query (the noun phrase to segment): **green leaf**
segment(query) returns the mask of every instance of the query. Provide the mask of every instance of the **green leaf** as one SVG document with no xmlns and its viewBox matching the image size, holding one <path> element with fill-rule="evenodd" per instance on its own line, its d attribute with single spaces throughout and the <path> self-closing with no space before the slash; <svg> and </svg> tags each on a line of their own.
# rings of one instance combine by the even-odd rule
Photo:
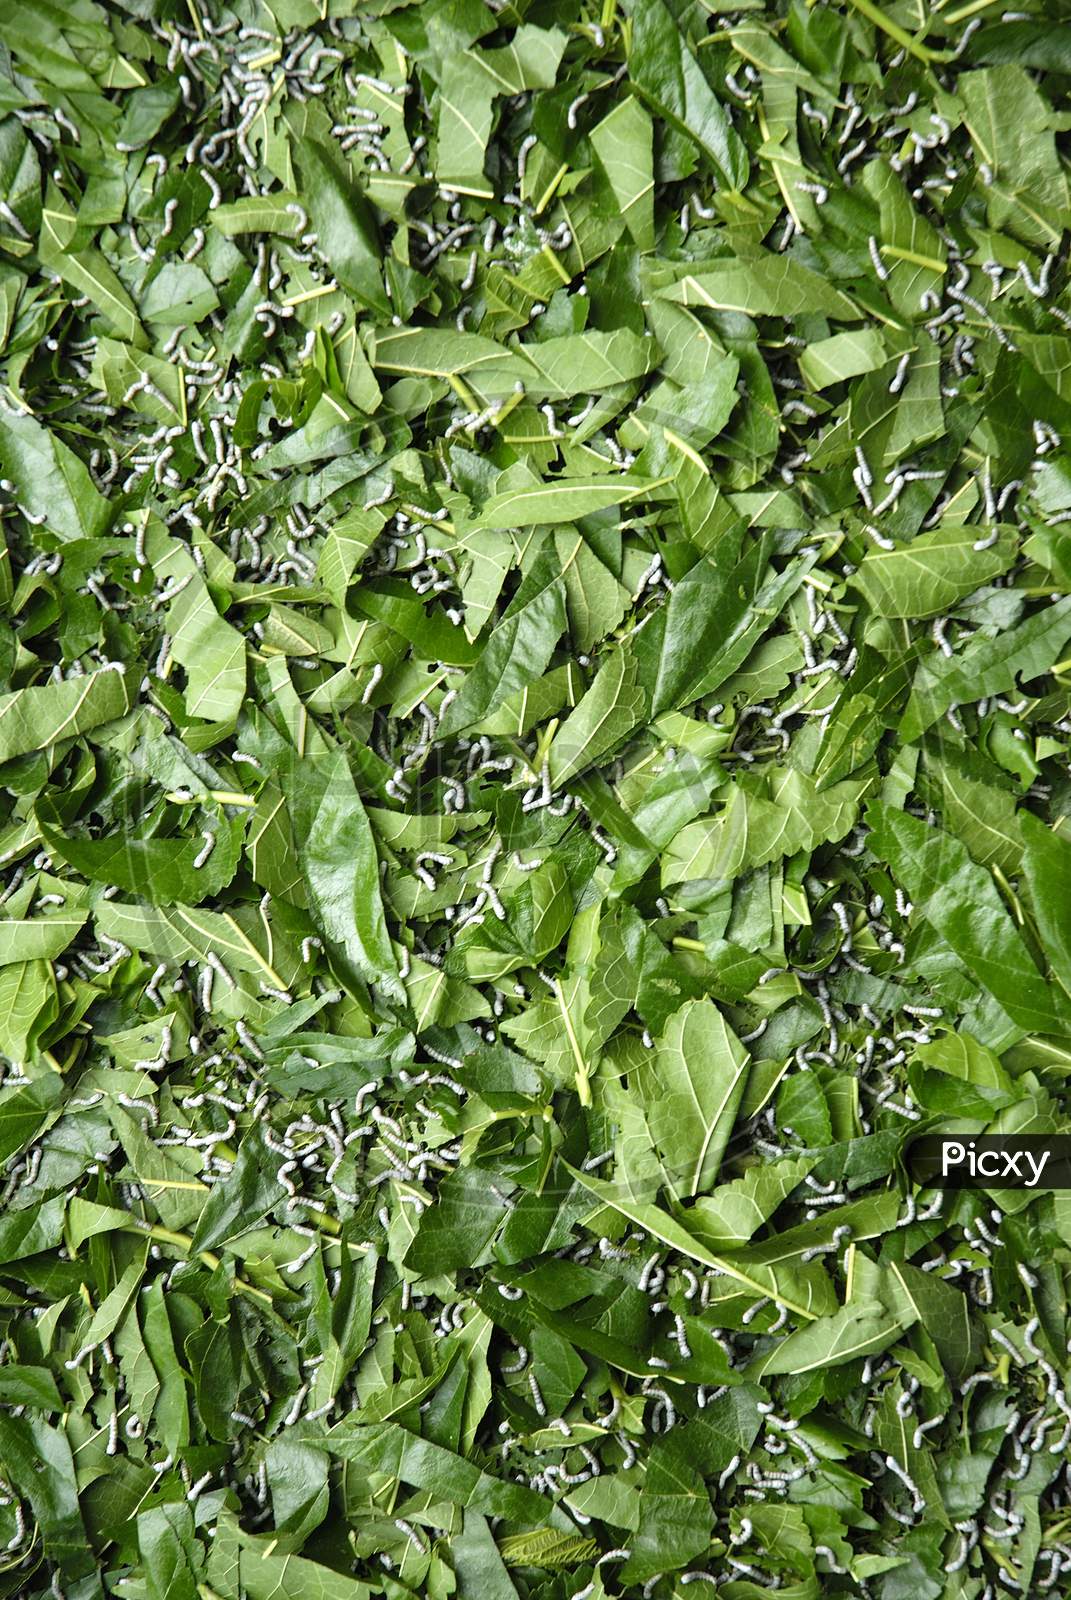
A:
<svg viewBox="0 0 1071 1600">
<path fill-rule="evenodd" d="M 139 1550 L 148 1574 L 150 1600 L 164 1600 L 168 1596 L 178 1600 L 196 1600 L 197 1592 L 196 1578 L 188 1560 L 187 1547 L 193 1544 L 192 1519 L 186 1507 L 158 1506 L 139 1513 L 137 1520 Z"/>
<path fill-rule="evenodd" d="M 139 894 L 154 904 L 196 903 L 216 895 L 231 882 L 237 869 L 243 844 L 244 824 L 242 817 L 226 820 L 192 838 L 139 837 L 123 831 L 104 839 L 94 840 L 63 833 L 55 809 L 42 802 L 38 812 L 42 837 L 55 857 L 68 863 L 90 880 L 116 885 L 128 893 Z M 206 859 L 202 859 L 210 842 L 212 847 Z"/>
<path fill-rule="evenodd" d="M 617 477 L 563 480 L 551 485 L 507 491 L 489 498 L 480 513 L 480 525 L 494 530 L 548 523 L 574 522 L 581 518 L 625 503 L 631 499 L 648 494 L 653 486 L 651 482 Z"/>
<path fill-rule="evenodd" d="M 740 1179 L 718 1185 L 710 1194 L 699 1199 L 689 1214 L 694 1230 L 710 1247 L 732 1246 L 747 1242 L 758 1228 L 801 1183 L 817 1162 L 816 1156 L 751 1165 Z"/>
<path fill-rule="evenodd" d="M 1042 977 L 1020 939 L 990 874 L 972 862 L 960 842 L 917 818 L 875 802 L 870 811 L 872 847 L 891 867 L 913 901 L 918 912 L 941 934 L 973 976 L 1024 1031 L 1065 1033 L 1071 1020 L 1067 1005 Z"/>
<path fill-rule="evenodd" d="M 40 244 L 41 260 L 80 294 L 87 295 L 120 337 L 141 348 L 146 348 L 148 340 L 132 300 L 116 273 L 98 250 L 70 248 L 77 232 L 77 219 L 65 209 L 46 206 L 42 212 Z"/>
<path fill-rule="evenodd" d="M 662 292 L 663 297 L 685 305 L 720 311 L 735 311 L 755 315 L 795 317 L 805 314 L 818 314 L 834 320 L 857 320 L 858 313 L 848 296 L 831 286 L 826 279 L 791 259 L 755 251 L 736 259 L 714 262 L 686 275 Z"/>
<path fill-rule="evenodd" d="M 618 649 L 607 657 L 588 690 L 555 734 L 548 751 L 548 761 L 553 785 L 560 786 L 616 749 L 641 721 L 646 707 L 646 698 L 636 682 L 635 661 L 625 650 Z"/>
<path fill-rule="evenodd" d="M 1015 688 L 1019 679 L 1029 680 L 1050 670 L 1071 635 L 1071 597 L 1065 597 L 995 637 L 979 633 L 949 657 L 938 649 L 923 659 L 917 670 L 901 730 L 904 741 L 913 741 L 952 707 Z"/>
<path fill-rule="evenodd" d="M 319 238 L 318 243 L 339 282 L 355 297 L 357 303 L 383 316 L 389 316 L 389 303 L 383 288 L 379 241 L 373 212 L 345 172 L 334 152 L 313 137 L 298 137 L 294 154 L 301 179 L 301 204 L 306 207 Z M 296 130 L 299 118 L 290 111 L 291 124 Z"/>
<path fill-rule="evenodd" d="M 71 1444 L 63 1430 L 35 1417 L 0 1415 L 0 1451 L 7 1471 L 15 1477 L 21 1491 L 29 1498 L 45 1551 L 70 1583 L 79 1582 L 79 1592 L 91 1597 L 103 1596 L 94 1554 L 88 1542 L 80 1510 Z"/>
<path fill-rule="evenodd" d="M 343 751 L 301 759 L 292 753 L 282 777 L 307 892 L 321 928 L 336 955 L 342 970 L 382 987 L 391 999 L 403 999 L 396 960 L 388 935 L 380 889 L 379 860 L 372 831 Z"/>
<path fill-rule="evenodd" d="M 478 1259 L 503 1219 L 506 1204 L 488 1186 L 484 1177 L 475 1169 L 463 1169 L 443 1181 L 435 1205 L 422 1219 L 406 1254 L 407 1265 L 419 1274 L 433 1277 L 444 1271 L 454 1270 Z"/>
<path fill-rule="evenodd" d="M 629 96 L 612 110 L 590 133 L 589 138 L 613 191 L 619 211 L 638 248 L 642 251 L 654 250 L 655 244 L 653 146 L 653 132 L 651 118 L 637 99 Z"/>
<path fill-rule="evenodd" d="M 749 1376 L 755 1379 L 780 1373 L 802 1374 L 841 1365 L 886 1350 L 918 1316 L 918 1311 L 905 1301 L 903 1308 L 892 1313 L 879 1301 L 861 1300 L 850 1303 L 831 1315 L 820 1318 L 777 1343 L 768 1353 L 757 1358 L 748 1368 Z"/>
<path fill-rule="evenodd" d="M 880 549 L 869 552 L 852 581 L 859 588 L 877 615 L 891 618 L 930 617 L 949 609 L 959 600 L 1006 570 L 1015 557 L 1011 530 L 1004 530 L 997 541 L 984 550 L 974 549 L 977 541 L 973 527 L 938 527 L 914 539 L 910 544 L 891 550 Z"/>
<path fill-rule="evenodd" d="M 53 1076 L 34 1081 L 22 1088 L 9 1090 L 0 1096 L 0 1159 L 7 1160 L 35 1137 L 50 1118 L 50 1114 L 62 1099 L 63 1087 L 61 1080 Z"/>
<path fill-rule="evenodd" d="M 755 544 L 731 570 L 709 555 L 696 563 L 674 588 L 666 606 L 655 613 L 639 634 L 635 647 L 641 682 L 650 690 L 653 716 L 716 690 L 742 663 L 806 574 L 805 562 L 793 563 L 784 574 L 767 574 L 762 544 Z"/>
<path fill-rule="evenodd" d="M 933 1341 L 953 1381 L 961 1381 L 974 1367 L 981 1337 L 968 1299 L 963 1292 L 934 1273 L 927 1273 L 907 1262 L 890 1261 L 886 1281 L 886 1300 L 903 1316 L 919 1322 Z"/>
<path fill-rule="evenodd" d="M 241 1143 L 231 1171 L 223 1182 L 214 1185 L 198 1220 L 190 1251 L 213 1250 L 255 1227 L 281 1199 L 285 1191 L 259 1131 L 254 1129 Z"/>
<path fill-rule="evenodd" d="M 547 1523 L 560 1531 L 573 1531 L 568 1517 L 549 1500 L 524 1486 L 502 1480 L 457 1455 L 413 1433 L 396 1422 L 364 1424 L 358 1421 L 338 1424 L 319 1445 L 338 1458 L 430 1492 L 452 1504 L 490 1516 L 508 1516 L 513 1521 Z"/>
<path fill-rule="evenodd" d="M 720 1270 L 755 1298 L 766 1296 L 796 1315 L 810 1321 L 816 1315 L 805 1305 L 787 1297 L 784 1293 L 776 1271 L 761 1267 L 754 1271 L 742 1257 L 738 1265 L 733 1257 L 716 1255 L 669 1215 L 653 1205 L 633 1201 L 618 1193 L 615 1186 L 575 1170 L 573 1175 L 586 1189 L 662 1242 L 689 1258 Z"/>
<path fill-rule="evenodd" d="M 27 918 L 9 918 L 0 920 L 0 966 L 48 961 L 64 952 L 88 920 L 88 910 L 75 908 L 46 915 Z"/>
<path fill-rule="evenodd" d="M 156 910 L 110 900 L 98 905 L 94 915 L 98 931 L 164 961 L 205 961 L 209 955 L 219 958 L 225 967 L 255 975 L 281 989 L 282 983 L 272 964 L 270 934 L 262 950 L 263 926 L 254 938 L 231 912 L 215 912 L 182 904 Z"/>
<path fill-rule="evenodd" d="M 189 715 L 225 723 L 237 714 L 246 688 L 246 646 L 242 635 L 219 616 L 207 586 L 198 573 L 190 570 L 181 561 L 174 564 L 183 586 L 170 607 L 168 619 L 171 630 L 170 654 L 186 669 L 186 705 Z"/>
<path fill-rule="evenodd" d="M 631 80 L 647 103 L 673 126 L 690 136 L 727 188 L 741 190 L 746 186 L 749 166 L 746 149 L 678 29 L 672 12 L 659 0 L 635 0 L 631 7 L 632 38 L 629 60 Z"/>
<path fill-rule="evenodd" d="M 650 1453 L 638 1528 L 626 1566 L 622 1570 L 623 1582 L 648 1582 L 653 1574 L 678 1570 L 707 1551 L 710 1544 L 714 1518 L 708 1491 L 682 1440 L 671 1438 L 657 1441 Z"/>
<path fill-rule="evenodd" d="M 301 209 L 297 203 L 297 195 L 273 194 L 270 198 L 248 197 L 216 207 L 210 216 L 211 224 L 227 237 L 233 237 L 247 233 L 275 233 L 294 238 L 300 233 Z"/>
<path fill-rule="evenodd" d="M 95 487 L 83 461 L 59 438 L 26 412 L 0 408 L 0 470 L 14 485 L 19 502 L 63 540 L 74 540 L 101 535 L 112 520 L 109 505 Z"/>
<path fill-rule="evenodd" d="M 799 368 L 807 384 L 815 391 L 880 368 L 888 359 L 888 351 L 879 330 L 867 328 L 845 332 L 812 342 L 800 355 Z"/>
<path fill-rule="evenodd" d="M 102 670 L 62 682 L 22 689 L 0 697 L 0 760 L 6 761 L 29 752 L 46 749 L 62 740 L 73 738 L 124 715 L 131 705 L 127 679 L 122 671 Z"/>
<path fill-rule="evenodd" d="M 753 794 L 741 787 L 731 788 L 725 808 L 717 818 L 691 822 L 670 841 L 663 859 L 662 876 L 664 885 L 706 879 L 719 883 L 733 880 L 740 874 L 802 850 L 812 850 L 821 842 L 843 838 L 854 825 L 865 785 L 852 779 L 821 789 L 804 774 L 788 768 L 770 768 L 762 794 Z"/>
<path fill-rule="evenodd" d="M 647 1108 L 647 1125 L 679 1196 L 693 1196 L 708 1191 L 713 1184 L 740 1105 L 748 1073 L 749 1056 L 712 1001 L 691 1001 L 672 1016 L 652 1055 L 638 1075 L 641 1097 Z"/>
<path fill-rule="evenodd" d="M 292 1553 L 275 1554 L 276 1540 L 241 1534 L 240 1579 L 243 1592 L 253 1600 L 371 1600 L 373 1588 L 345 1573 Z"/>
<path fill-rule="evenodd" d="M 439 735 L 446 738 L 470 728 L 510 695 L 528 686 L 545 669 L 566 623 L 562 578 L 550 551 L 546 549 L 516 594 L 459 693 L 439 722 Z M 578 534 L 573 550 L 578 550 L 583 542 Z"/>
<path fill-rule="evenodd" d="M 1067 897 L 1071 886 L 1071 843 L 1047 827 L 1029 812 L 1023 811 L 1019 819 L 1024 845 L 1023 866 L 1032 908 L 1041 937 L 1046 957 L 1057 980 L 1067 994 L 1071 994 L 1071 900 Z"/>
</svg>

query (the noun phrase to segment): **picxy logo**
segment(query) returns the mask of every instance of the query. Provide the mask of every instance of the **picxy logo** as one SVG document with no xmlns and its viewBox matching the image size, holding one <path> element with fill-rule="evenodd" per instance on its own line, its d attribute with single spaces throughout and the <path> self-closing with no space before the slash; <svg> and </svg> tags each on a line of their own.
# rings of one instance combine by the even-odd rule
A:
<svg viewBox="0 0 1071 1600">
<path fill-rule="evenodd" d="M 906 1154 L 906 1164 L 913 1180 L 922 1186 L 949 1188 L 1071 1190 L 1071 1134 L 924 1134 L 913 1140 Z"/>
<path fill-rule="evenodd" d="M 953 1169 L 965 1167 L 969 1174 L 993 1183 L 1003 1184 L 1024 1182 L 1025 1187 L 1031 1188 L 1036 1186 L 1050 1158 L 1051 1151 L 1045 1150 L 1038 1157 L 1030 1150 L 979 1148 L 976 1140 L 970 1140 L 966 1144 L 952 1140 L 944 1140 L 941 1158 L 941 1174 L 946 1178 Z"/>
</svg>

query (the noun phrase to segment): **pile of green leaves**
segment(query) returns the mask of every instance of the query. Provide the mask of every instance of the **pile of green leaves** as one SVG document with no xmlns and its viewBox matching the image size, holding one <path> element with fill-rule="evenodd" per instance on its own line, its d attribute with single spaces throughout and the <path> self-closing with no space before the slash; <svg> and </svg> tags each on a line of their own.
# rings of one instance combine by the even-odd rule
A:
<svg viewBox="0 0 1071 1600">
<path fill-rule="evenodd" d="M 917 1133 L 1064 1131 L 1071 1055 L 1071 297 L 1067 261 L 1071 49 L 1067 0 L 967 4 L 816 0 L 32 0 L 0 6 L 0 1160 L 0 1594 L 74 1600 L 553 1600 L 688 1596 L 987 1600 L 1068 1592 L 1071 1552 L 1068 1195 L 1037 1190 L 919 1191 L 904 1154 Z"/>
</svg>

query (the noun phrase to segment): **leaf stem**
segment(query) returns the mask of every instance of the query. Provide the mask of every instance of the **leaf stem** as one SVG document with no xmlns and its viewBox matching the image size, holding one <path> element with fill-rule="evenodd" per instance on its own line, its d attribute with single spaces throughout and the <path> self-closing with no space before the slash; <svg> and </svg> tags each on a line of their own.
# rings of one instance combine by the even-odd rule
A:
<svg viewBox="0 0 1071 1600">
<path fill-rule="evenodd" d="M 947 272 L 947 264 L 940 260 L 898 246 L 882 244 L 879 249 L 882 255 L 901 260 L 930 269 L 942 275 Z"/>
<path fill-rule="evenodd" d="M 187 1233 L 169 1229 L 159 1224 L 141 1224 L 132 1218 L 122 1231 L 130 1231 L 144 1237 L 168 1244 L 182 1251 L 188 1258 L 194 1237 Z M 273 1305 L 272 1296 L 235 1274 L 234 1283 L 237 1290 L 259 1299 L 269 1305 Z M 207 1250 L 198 1252 L 198 1257 L 210 1270 L 214 1271 L 221 1265 L 221 1258 L 213 1252 Z"/>
<path fill-rule="evenodd" d="M 207 796 L 221 804 L 253 808 L 257 803 L 255 797 L 237 791 L 217 790 L 209 790 L 201 794 L 184 791 L 175 791 L 167 792 L 165 797 L 170 802 L 176 804 L 197 804 Z"/>
<path fill-rule="evenodd" d="M 1005 899 L 1008 903 L 1015 919 L 1020 927 L 1025 926 L 1025 918 L 1020 901 L 1015 891 L 999 867 L 994 863 L 990 868 Z"/>
<path fill-rule="evenodd" d="M 871 0 L 850 0 L 851 4 L 871 22 L 923 63 L 940 62 L 951 59 L 951 51 L 933 51 L 922 45 L 902 27 L 890 18 Z"/>
<path fill-rule="evenodd" d="M 559 979 L 554 979 L 554 988 L 573 1056 L 576 1064 L 576 1086 L 581 1105 L 587 1107 L 592 1104 L 589 1076 L 589 1069 L 578 1042 Z"/>
<path fill-rule="evenodd" d="M 568 286 L 571 281 L 570 277 L 562 266 L 557 256 L 549 245 L 544 245 L 541 252 L 556 273 L 561 277 L 563 285 Z"/>
<path fill-rule="evenodd" d="M 568 163 L 563 163 L 559 168 L 543 193 L 533 207 L 533 214 L 537 216 L 543 211 L 550 202 L 562 181 L 569 171 Z"/>
<path fill-rule="evenodd" d="M 972 16 L 997 4 L 999 0 L 971 0 L 971 3 L 962 6 L 942 19 L 947 24 L 953 25 L 965 20 Z"/>
</svg>

